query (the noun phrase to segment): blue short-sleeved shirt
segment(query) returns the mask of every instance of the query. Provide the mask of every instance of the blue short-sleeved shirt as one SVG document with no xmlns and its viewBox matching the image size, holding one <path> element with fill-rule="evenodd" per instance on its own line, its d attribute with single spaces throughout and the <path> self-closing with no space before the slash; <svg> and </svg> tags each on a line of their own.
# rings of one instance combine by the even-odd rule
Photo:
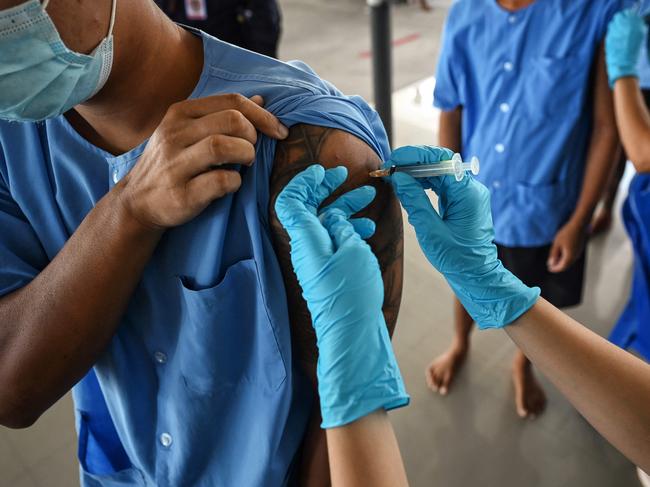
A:
<svg viewBox="0 0 650 487">
<path fill-rule="evenodd" d="M 146 268 L 122 322 L 109 347 L 90 374 L 75 390 L 83 485 L 204 486 L 283 486 L 304 431 L 311 403 L 311 393 L 293 367 L 286 297 L 278 261 L 271 245 L 268 219 L 269 183 L 276 141 L 260 136 L 255 165 L 241 170 L 243 184 L 237 193 L 216 201 L 192 222 L 167 232 Z M 0 296 L 27 285 L 56 255 L 96 203 L 136 164 L 147 143 L 116 157 L 90 144 L 73 129 L 64 116 L 41 124 L 0 123 Z M 246 96 L 263 95 L 267 108 L 288 125 L 304 123 L 346 130 L 364 140 L 385 160 L 389 151 L 386 136 L 377 114 L 358 97 L 346 97 L 301 63 L 284 63 L 240 49 L 203 34 L 205 57 L 203 72 L 192 97 L 235 92 Z"/>
<path fill-rule="evenodd" d="M 434 103 L 445 112 L 462 106 L 462 149 L 464 157 L 477 156 L 481 159 L 481 172 L 478 177 L 491 191 L 496 241 L 504 246 L 531 247 L 549 244 L 574 210 L 581 190 L 591 128 L 593 64 L 600 45 L 604 38 L 609 20 L 621 7 L 621 0 L 537 0 L 529 6 L 514 12 L 505 11 L 495 0 L 457 0 L 452 7 L 446 23 L 437 74 Z"/>
</svg>

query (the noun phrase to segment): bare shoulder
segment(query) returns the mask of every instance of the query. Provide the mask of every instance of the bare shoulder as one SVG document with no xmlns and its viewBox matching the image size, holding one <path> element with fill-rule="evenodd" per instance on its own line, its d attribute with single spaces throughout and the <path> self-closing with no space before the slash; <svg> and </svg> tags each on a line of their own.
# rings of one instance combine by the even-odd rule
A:
<svg viewBox="0 0 650 487">
<path fill-rule="evenodd" d="M 289 238 L 276 217 L 273 209 L 276 197 L 294 176 L 316 162 L 326 167 L 347 166 L 349 174 L 348 179 L 339 192 L 345 192 L 363 185 L 371 184 L 377 188 L 377 197 L 362 215 L 373 219 L 377 225 L 377 232 L 369 242 L 380 263 L 385 290 L 384 311 L 388 327 L 391 333 L 395 325 L 400 304 L 403 278 L 403 233 L 401 213 L 398 201 L 390 185 L 382 181 L 370 179 L 368 173 L 383 164 L 380 158 L 364 141 L 345 131 L 309 125 L 297 125 L 292 128 L 288 138 L 278 143 L 270 185 L 271 198 L 269 210 L 275 249 L 283 272 L 287 293 L 295 352 L 301 361 L 311 365 L 316 363 L 315 339 L 308 310 L 301 296 L 302 292 L 293 272 L 290 260 L 290 247 Z"/>
</svg>

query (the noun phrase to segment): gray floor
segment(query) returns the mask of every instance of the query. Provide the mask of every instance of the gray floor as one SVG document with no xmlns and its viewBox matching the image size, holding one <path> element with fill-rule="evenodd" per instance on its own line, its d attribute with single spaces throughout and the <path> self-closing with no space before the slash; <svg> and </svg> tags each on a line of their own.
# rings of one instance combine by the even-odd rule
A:
<svg viewBox="0 0 650 487">
<path fill-rule="evenodd" d="M 638 487 L 633 467 L 599 437 L 543 378 L 550 401 L 546 413 L 534 422 L 518 420 L 514 413 L 509 372 L 514 348 L 502 332 L 481 332 L 474 335 L 472 353 L 450 396 L 443 399 L 428 392 L 424 382 L 424 368 L 434 356 L 443 350 L 451 338 L 451 294 L 441 277 L 431 269 L 418 248 L 412 230 L 406 229 L 405 291 L 395 347 L 413 401 L 410 407 L 392 414 L 412 486 L 419 487 L 441 486 L 534 487 Z M 366 11 L 363 0 L 282 0 L 285 17 L 285 34 L 281 54 L 284 59 L 303 58 L 322 75 L 347 92 L 371 98 L 370 65 L 366 55 L 369 47 Z M 432 14 L 408 7 L 395 8 L 394 37 L 402 42 L 395 48 L 396 124 L 396 144 L 436 142 L 436 114 L 430 107 L 429 99 L 433 80 L 425 80 L 434 73 L 439 34 L 448 2 L 440 0 Z M 0 485 L 10 487 L 67 487 L 77 485 L 75 446 L 70 397 L 66 397 L 41 418 L 34 427 L 20 432 L 0 428 Z M 631 253 L 618 218 L 610 234 L 591 243 L 585 304 L 571 313 L 600 334 L 607 333 L 624 303 L 629 284 Z"/>
</svg>

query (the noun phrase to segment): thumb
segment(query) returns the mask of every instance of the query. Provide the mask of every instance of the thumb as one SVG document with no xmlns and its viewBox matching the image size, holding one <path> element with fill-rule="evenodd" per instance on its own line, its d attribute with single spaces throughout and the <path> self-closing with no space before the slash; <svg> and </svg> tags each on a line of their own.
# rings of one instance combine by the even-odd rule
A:
<svg viewBox="0 0 650 487">
<path fill-rule="evenodd" d="M 561 271 L 565 258 L 566 252 L 561 242 L 556 241 L 554 241 L 549 254 L 547 262 L 547 267 L 550 272 L 555 273 Z"/>
<path fill-rule="evenodd" d="M 391 178 L 395 190 L 398 197 L 409 217 L 409 223 L 414 226 L 419 237 L 425 237 L 431 233 L 437 233 L 442 231 L 444 224 L 439 214 L 433 207 L 425 190 L 415 179 L 408 175 L 403 173 L 395 173 Z"/>
</svg>

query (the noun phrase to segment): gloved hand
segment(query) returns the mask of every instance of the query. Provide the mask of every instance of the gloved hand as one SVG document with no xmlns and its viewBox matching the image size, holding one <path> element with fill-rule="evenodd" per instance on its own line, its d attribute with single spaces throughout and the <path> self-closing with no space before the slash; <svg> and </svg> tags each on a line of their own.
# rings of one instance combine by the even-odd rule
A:
<svg viewBox="0 0 650 487">
<path fill-rule="evenodd" d="M 347 170 L 343 167 L 325 171 L 322 166 L 314 165 L 294 177 L 277 198 L 275 208 L 279 220 L 287 231 L 291 241 L 291 260 L 310 312 L 317 339 L 319 354 L 317 369 L 318 384 L 324 428 L 338 427 L 352 422 L 380 408 L 390 409 L 407 405 L 409 401 L 393 351 L 382 311 L 383 285 L 378 261 L 363 238 L 369 238 L 375 231 L 375 223 L 368 219 L 350 219 L 351 216 L 367 206 L 375 197 L 375 189 L 368 186 L 348 192 L 320 212 L 317 208 L 347 179 Z"/>
<path fill-rule="evenodd" d="M 615 15 L 609 24 L 605 44 L 607 68 L 610 86 L 613 88 L 616 81 L 622 77 L 638 77 L 637 67 L 642 45 L 647 35 L 647 27 L 644 21 L 633 10 L 629 9 L 620 12 Z"/>
<path fill-rule="evenodd" d="M 409 215 L 409 221 L 415 228 L 419 244 L 430 262 L 444 276 L 459 299 L 481 329 L 502 327 L 511 323 L 533 306 L 540 294 L 539 288 L 529 288 L 505 268 L 498 259 L 496 247 L 493 242 L 494 236 L 488 189 L 468 175 L 460 183 L 450 176 L 417 180 L 403 173 L 395 173 L 391 178 L 399 199 Z M 432 163 L 451 159 L 453 153 L 446 149 L 424 146 L 409 146 L 395 150 L 387 164 L 394 165 L 409 165 L 419 163 Z M 438 194 L 440 214 L 433 207 L 424 189 L 431 189 Z"/>
</svg>

